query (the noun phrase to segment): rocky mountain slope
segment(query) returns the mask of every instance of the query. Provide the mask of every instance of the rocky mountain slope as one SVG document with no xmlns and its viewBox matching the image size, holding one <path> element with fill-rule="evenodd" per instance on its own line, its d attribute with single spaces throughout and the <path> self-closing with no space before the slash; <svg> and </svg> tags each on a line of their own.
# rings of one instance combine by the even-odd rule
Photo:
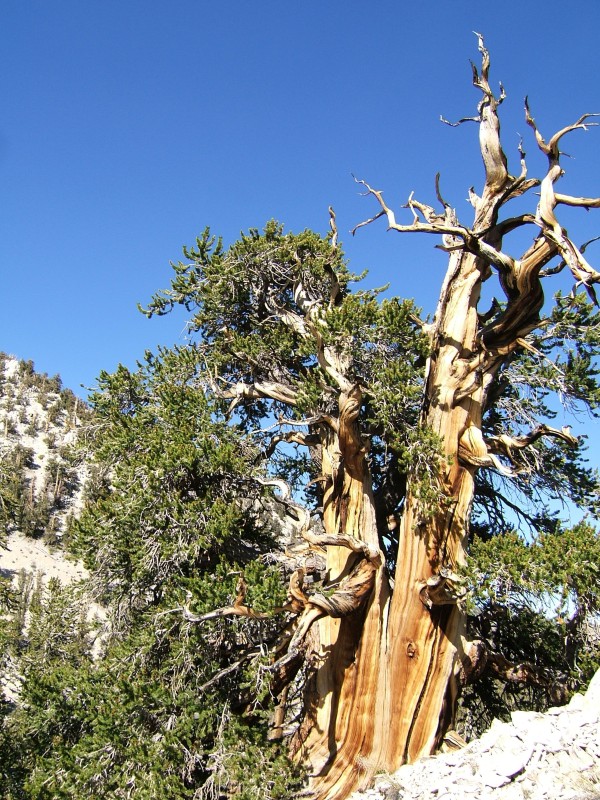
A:
<svg viewBox="0 0 600 800">
<path fill-rule="evenodd" d="M 0 630 L 11 644 L 0 656 L 0 699 L 10 704 L 18 702 L 21 678 L 17 642 L 26 642 L 32 601 L 46 592 L 51 579 L 63 586 L 85 579 L 87 574 L 81 563 L 67 556 L 64 546 L 70 522 L 82 507 L 85 488 L 90 472 L 85 460 L 76 448 L 78 436 L 91 419 L 90 410 L 69 389 L 63 389 L 59 377 L 36 373 L 33 363 L 0 353 L 0 595 L 1 606 Z M 80 596 L 88 618 L 101 619 L 105 616 L 101 608 L 89 602 L 83 591 Z"/>
<path fill-rule="evenodd" d="M 86 465 L 74 446 L 78 433 L 90 415 L 89 409 L 70 390 L 62 388 L 60 378 L 36 373 L 32 362 L 21 361 L 0 352 L 0 536 L 19 533 L 50 545 L 58 544 L 65 534 L 71 516 L 81 506 L 83 490 L 88 474 Z"/>
</svg>

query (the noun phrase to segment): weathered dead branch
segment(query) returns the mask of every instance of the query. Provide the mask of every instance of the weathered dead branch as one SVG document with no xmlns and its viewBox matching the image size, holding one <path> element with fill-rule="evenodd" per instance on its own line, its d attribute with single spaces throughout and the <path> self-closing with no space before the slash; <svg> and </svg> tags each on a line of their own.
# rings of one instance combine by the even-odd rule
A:
<svg viewBox="0 0 600 800">
<path fill-rule="evenodd" d="M 532 445 L 536 441 L 545 436 L 560 439 L 570 446 L 575 446 L 579 443 L 577 437 L 573 436 L 570 431 L 570 426 L 566 426 L 560 429 L 560 430 L 544 424 L 538 426 L 531 432 L 522 436 L 515 437 L 505 434 L 486 438 L 486 445 L 491 452 L 499 453 L 512 460 L 513 450 L 521 450 Z"/>
<path fill-rule="evenodd" d="M 600 281 L 600 273 L 593 269 L 559 223 L 554 211 L 558 202 L 554 186 L 563 174 L 560 159 L 559 143 L 564 136 L 576 130 L 587 130 L 588 127 L 598 125 L 586 121 L 598 114 L 584 114 L 576 122 L 561 129 L 547 142 L 541 134 L 530 112 L 528 100 L 525 99 L 525 116 L 527 124 L 532 128 L 539 148 L 548 158 L 548 171 L 541 184 L 541 192 L 536 217 L 545 238 L 554 245 L 571 271 L 578 285 L 583 285 L 593 301 L 597 304 L 593 283 Z M 559 194 L 562 204 L 586 207 L 600 207 L 595 201 L 588 198 L 574 198 Z"/>
<path fill-rule="evenodd" d="M 187 622 L 194 623 L 201 623 L 212 620 L 235 616 L 236 617 L 244 617 L 257 620 L 262 620 L 271 619 L 274 614 L 284 613 L 289 611 L 293 611 L 292 604 L 280 607 L 275 607 L 266 612 L 259 612 L 244 604 L 245 592 L 243 596 L 239 594 L 233 604 L 215 609 L 200 615 L 197 615 L 190 611 L 189 604 L 193 597 L 189 596 L 182 608 L 184 618 Z"/>
<path fill-rule="evenodd" d="M 512 436 L 505 434 L 484 438 L 480 430 L 474 426 L 469 426 L 461 436 L 458 453 L 461 463 L 473 467 L 492 468 L 508 477 L 512 477 L 521 472 L 529 470 L 522 467 L 517 467 L 514 460 L 514 451 L 525 449 L 544 436 L 560 439 L 570 446 L 576 446 L 579 440 L 571 434 L 569 427 L 564 427 L 560 430 L 542 423 L 529 433 L 521 436 Z M 512 467 L 506 467 L 497 459 L 495 454 L 499 454 L 510 460 Z"/>
</svg>

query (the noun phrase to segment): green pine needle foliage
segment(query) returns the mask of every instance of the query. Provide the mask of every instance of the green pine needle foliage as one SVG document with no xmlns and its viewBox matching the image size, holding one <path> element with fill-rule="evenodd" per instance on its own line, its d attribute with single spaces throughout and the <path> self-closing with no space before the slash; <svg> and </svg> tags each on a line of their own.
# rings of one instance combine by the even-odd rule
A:
<svg viewBox="0 0 600 800">
<path fill-rule="evenodd" d="M 527 707 L 542 710 L 565 701 L 569 693 L 585 687 L 600 665 L 600 585 L 597 578 L 600 565 L 600 533 L 586 520 L 568 528 L 557 525 L 553 530 L 540 533 L 534 540 L 527 541 L 514 530 L 485 540 L 476 537 L 472 543 L 466 575 L 470 589 L 464 601 L 469 612 L 472 638 L 481 638 L 492 651 L 499 653 L 515 664 L 532 664 L 546 680 L 542 685 L 525 687 L 499 680 L 489 673 L 468 689 L 463 704 L 463 724 L 471 734 L 483 731 L 496 715 L 506 719 L 511 709 Z"/>
<path fill-rule="evenodd" d="M 317 514 L 321 499 L 318 436 L 302 452 L 289 441 L 274 449 L 274 435 L 338 414 L 339 387 L 323 364 L 322 348 L 331 348 L 345 365 L 345 378 L 362 388 L 359 423 L 372 478 L 381 545 L 392 573 L 398 547 L 387 516 L 402 512 L 409 480 L 425 511 L 439 506 L 440 441 L 420 423 L 428 343 L 414 302 L 382 296 L 382 290 L 354 290 L 359 277 L 350 272 L 341 249 L 311 230 L 292 235 L 272 220 L 262 232 L 251 230 L 228 248 L 206 230 L 173 266 L 171 287 L 154 296 L 144 314 L 160 316 L 181 305 L 189 313 L 189 344 L 148 353 L 138 366 L 100 375 L 83 446 L 92 459 L 84 513 L 69 526 L 69 545 L 91 571 L 87 591 L 108 610 L 109 626 L 102 636 L 89 625 L 74 594 L 55 585 L 18 591 L 0 585 L 5 622 L 0 638 L 22 673 L 21 698 L 15 706 L 1 705 L 0 762 L 6 800 L 70 798 L 168 800 L 292 800 L 303 778 L 285 754 L 285 744 L 269 741 L 267 721 L 273 697 L 270 657 L 286 624 L 286 577 L 273 553 L 282 549 L 281 529 L 265 479 L 281 477 Z M 487 675 L 465 695 L 463 722 L 471 730 L 526 704 L 541 708 L 552 701 L 552 675 L 570 690 L 584 684 L 600 661 L 598 642 L 600 544 L 597 531 L 586 521 L 569 528 L 560 524 L 560 502 L 570 502 L 591 515 L 598 509 L 598 479 L 585 460 L 585 441 L 570 449 L 558 440 L 542 438 L 515 455 L 515 475 L 509 478 L 484 469 L 477 472 L 465 597 L 472 635 L 517 663 L 529 661 L 550 677 L 545 686 L 523 691 Z M 491 390 L 484 420 L 484 436 L 519 436 L 566 411 L 596 414 L 600 395 L 597 380 L 600 316 L 583 295 L 557 296 L 531 347 L 510 354 Z M 2 462 L 2 520 L 9 523 L 19 512 L 20 485 Z M 282 385 L 294 404 L 259 395 L 223 391 L 259 385 Z M 242 582 L 248 587 L 243 601 L 259 616 L 201 616 L 236 603 Z M 306 304 L 316 310 L 307 323 Z M 292 691 L 301 693 L 302 674 Z"/>
</svg>

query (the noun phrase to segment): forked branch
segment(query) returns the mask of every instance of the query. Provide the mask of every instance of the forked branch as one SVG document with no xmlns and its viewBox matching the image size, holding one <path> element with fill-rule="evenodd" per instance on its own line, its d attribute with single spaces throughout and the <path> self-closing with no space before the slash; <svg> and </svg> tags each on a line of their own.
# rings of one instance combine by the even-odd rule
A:
<svg viewBox="0 0 600 800">
<path fill-rule="evenodd" d="M 560 430 L 547 425 L 542 424 L 530 432 L 522 436 L 513 437 L 507 434 L 502 434 L 484 439 L 480 429 L 472 425 L 468 426 L 460 438 L 458 454 L 460 462 L 467 466 L 482 468 L 491 468 L 508 477 L 512 477 L 526 470 L 517 466 L 514 460 L 514 451 L 525 449 L 544 436 L 560 439 L 570 446 L 578 445 L 578 439 L 571 434 L 569 427 L 564 427 Z M 511 461 L 511 467 L 504 466 L 494 454 L 499 454 Z"/>
<path fill-rule="evenodd" d="M 501 454 L 512 460 L 513 450 L 521 450 L 531 445 L 542 437 L 546 436 L 560 439 L 570 446 L 576 446 L 578 443 L 578 439 L 570 433 L 570 426 L 565 426 L 560 430 L 544 424 L 541 424 L 532 431 L 522 436 L 515 437 L 504 434 L 487 438 L 486 441 L 487 448 L 493 452 Z"/>
<path fill-rule="evenodd" d="M 388 207 L 383 197 L 383 192 L 372 188 L 365 180 L 354 178 L 355 182 L 365 187 L 364 196 L 371 195 L 375 197 L 381 208 L 380 212 L 374 216 L 356 225 L 351 232 L 353 236 L 358 229 L 367 225 L 386 215 L 389 230 L 395 230 L 401 232 L 418 232 L 439 235 L 448 235 L 465 239 L 469 234 L 468 229 L 458 225 L 448 223 L 445 217 L 434 216 L 426 213 L 430 207 L 420 203 L 410 196 L 407 206 L 413 210 L 413 223 L 409 225 L 399 224 L 396 220 L 395 212 Z M 427 221 L 422 222 L 413 209 L 420 210 Z"/>
<path fill-rule="evenodd" d="M 554 245 L 571 271 L 578 285 L 583 285 L 592 299 L 597 305 L 597 301 L 593 285 L 600 281 L 600 273 L 593 269 L 584 257 L 580 249 L 574 244 L 560 224 L 555 214 L 555 208 L 559 201 L 563 204 L 588 208 L 600 207 L 600 202 L 590 198 L 575 198 L 564 195 L 556 195 L 554 185 L 564 173 L 560 165 L 560 156 L 559 143 L 564 136 L 575 130 L 584 130 L 598 124 L 587 121 L 598 114 L 584 114 L 576 122 L 561 129 L 547 142 L 541 134 L 530 111 L 529 104 L 525 99 L 525 116 L 527 124 L 533 129 L 539 149 L 548 157 L 548 171 L 541 184 L 541 193 L 537 213 L 537 220 L 547 241 Z"/>
</svg>

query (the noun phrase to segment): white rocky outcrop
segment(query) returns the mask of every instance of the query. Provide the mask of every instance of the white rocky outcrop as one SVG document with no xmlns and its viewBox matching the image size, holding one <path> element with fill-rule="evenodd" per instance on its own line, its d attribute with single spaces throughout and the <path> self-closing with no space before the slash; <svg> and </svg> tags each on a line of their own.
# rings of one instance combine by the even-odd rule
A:
<svg viewBox="0 0 600 800">
<path fill-rule="evenodd" d="M 510 722 L 495 721 L 486 733 L 459 751 L 430 757 L 402 767 L 391 776 L 379 776 L 373 789 L 352 795 L 352 800 L 502 800 L 600 800 L 600 670 L 593 679 L 585 695 L 575 694 L 568 705 L 551 709 L 545 713 L 518 711 L 512 713 Z"/>
</svg>

